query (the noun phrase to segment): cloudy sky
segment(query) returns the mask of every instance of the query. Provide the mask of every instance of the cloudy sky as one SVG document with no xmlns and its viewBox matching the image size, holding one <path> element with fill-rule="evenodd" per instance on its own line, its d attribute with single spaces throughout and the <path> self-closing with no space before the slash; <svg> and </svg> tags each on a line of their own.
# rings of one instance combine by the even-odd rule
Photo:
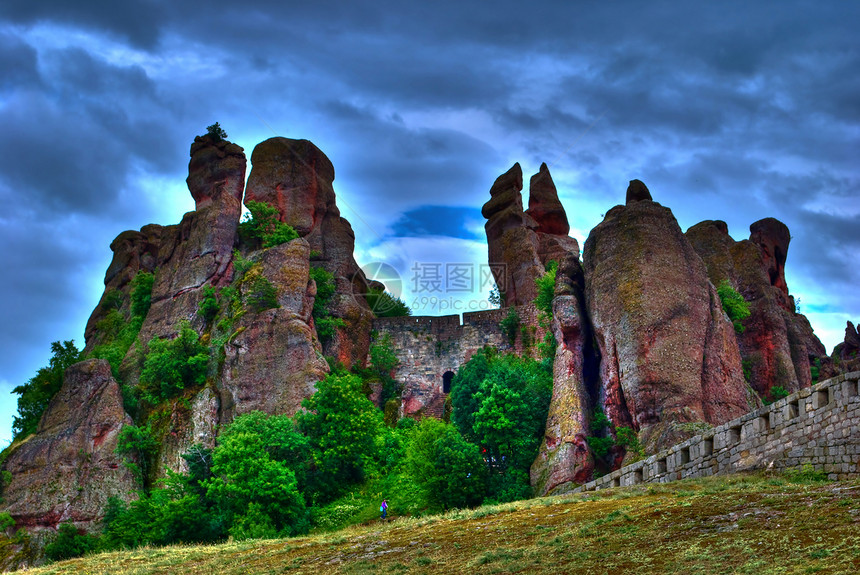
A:
<svg viewBox="0 0 860 575">
<path fill-rule="evenodd" d="M 313 140 L 334 162 L 339 206 L 356 231 L 358 262 L 385 261 L 399 270 L 417 314 L 439 313 L 409 290 L 413 264 L 487 261 L 481 207 L 495 178 L 519 160 L 527 178 L 547 161 L 580 244 L 611 206 L 623 202 L 628 179 L 643 179 L 658 202 L 672 208 L 683 230 L 704 219 L 725 219 L 735 240 L 748 237 L 748 224 L 771 215 L 788 224 L 793 236 L 787 267 L 788 284 L 828 349 L 841 340 L 846 320 L 860 321 L 857 255 L 860 245 L 860 43 L 857 38 L 860 4 L 845 2 L 627 2 L 425 2 L 406 9 L 402 1 L 232 2 L 212 0 L 200 6 L 169 1 L 4 0 L 0 6 L 0 265 L 5 273 L 0 288 L 0 445 L 8 439 L 16 397 L 8 393 L 48 361 L 51 341 L 72 339 L 83 346 L 83 327 L 101 292 L 113 237 L 149 223 L 174 224 L 194 205 L 185 186 L 190 142 L 216 120 L 249 155 L 255 144 L 274 135 Z"/>
</svg>

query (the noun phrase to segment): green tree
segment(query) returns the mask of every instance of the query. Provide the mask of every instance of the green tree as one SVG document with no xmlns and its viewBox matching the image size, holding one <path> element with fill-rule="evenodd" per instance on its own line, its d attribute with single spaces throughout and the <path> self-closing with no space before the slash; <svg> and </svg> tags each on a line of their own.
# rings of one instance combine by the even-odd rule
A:
<svg viewBox="0 0 860 575">
<path fill-rule="evenodd" d="M 140 427 L 132 425 L 126 425 L 121 430 L 117 440 L 116 453 L 123 456 L 125 465 L 131 470 L 141 486 L 146 486 L 150 465 L 150 461 L 157 452 L 160 444 L 153 434 L 151 426 Z"/>
<path fill-rule="evenodd" d="M 316 495 L 323 501 L 333 498 L 347 485 L 361 481 L 364 477 L 368 461 L 375 456 L 376 440 L 382 426 L 382 414 L 364 394 L 361 378 L 353 375 L 329 375 L 326 379 L 318 383 L 316 393 L 302 402 L 303 410 L 296 415 L 298 427 L 310 440 L 312 460 L 309 482 Z"/>
<path fill-rule="evenodd" d="M 47 367 L 40 368 L 34 377 L 25 384 L 15 387 L 11 392 L 19 395 L 18 402 L 18 414 L 13 417 L 13 430 L 15 439 L 34 433 L 44 412 L 50 401 L 61 388 L 64 380 L 64 373 L 67 368 L 82 359 L 82 355 L 75 345 L 73 339 L 62 342 L 56 341 L 51 343 L 51 350 L 52 354 Z"/>
<path fill-rule="evenodd" d="M 748 303 L 739 292 L 734 289 L 728 280 L 722 280 L 717 288 L 717 292 L 721 300 L 722 306 L 732 323 L 737 333 L 743 333 L 745 329 L 742 323 L 751 314 Z"/>
<path fill-rule="evenodd" d="M 235 537 L 291 535 L 305 531 L 308 525 L 307 514 L 304 497 L 299 490 L 295 474 L 286 462 L 274 459 L 266 449 L 266 442 L 258 433 L 247 431 L 233 431 L 222 438 L 213 453 L 212 478 L 206 481 L 207 495 L 232 514 L 231 534 Z"/>
<path fill-rule="evenodd" d="M 214 123 L 214 124 L 207 127 L 207 134 L 213 137 L 217 141 L 226 140 L 228 137 L 227 133 L 223 130 L 218 122 Z"/>
<path fill-rule="evenodd" d="M 260 202 L 249 201 L 245 204 L 249 211 L 239 224 L 239 237 L 246 243 L 264 248 L 269 248 L 277 246 L 297 238 L 298 234 L 295 229 L 280 220 L 280 214 L 276 207 Z"/>
<path fill-rule="evenodd" d="M 470 507 L 480 504 L 486 494 L 487 488 L 487 469 L 477 446 L 466 441 L 453 426 L 431 418 L 422 421 L 412 433 L 406 452 L 406 467 L 413 480 L 425 491 L 428 501 L 437 508 Z"/>
<path fill-rule="evenodd" d="M 516 339 L 520 326 L 520 318 L 515 308 L 511 307 L 506 317 L 501 320 L 500 325 L 500 330 L 511 346 L 515 346 Z"/>
<path fill-rule="evenodd" d="M 169 340 L 156 337 L 150 340 L 140 380 L 144 398 L 154 404 L 177 395 L 186 388 L 204 384 L 209 357 L 208 348 L 199 341 L 199 337 L 187 322 L 183 322 L 176 338 Z"/>
</svg>

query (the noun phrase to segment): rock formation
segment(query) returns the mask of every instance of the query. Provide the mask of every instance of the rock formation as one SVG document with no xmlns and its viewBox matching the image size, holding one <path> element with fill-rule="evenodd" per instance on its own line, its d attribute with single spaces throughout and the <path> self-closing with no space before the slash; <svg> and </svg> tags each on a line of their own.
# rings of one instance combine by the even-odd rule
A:
<svg viewBox="0 0 860 575">
<path fill-rule="evenodd" d="M 838 364 L 838 368 L 831 371 L 845 373 L 856 371 L 860 371 L 860 335 L 858 335 L 858 329 L 849 321 L 847 321 L 844 340 L 834 348 L 832 359 L 829 364 Z M 829 375 L 827 374 L 821 374 L 821 380 Z"/>
<path fill-rule="evenodd" d="M 49 404 L 41 420 L 36 433 L 11 453 L 4 466 L 11 474 L 11 480 L 3 493 L 6 509 L 15 518 L 18 528 L 25 527 L 32 533 L 55 528 L 61 522 L 71 522 L 81 528 L 90 529 L 101 521 L 108 498 L 114 496 L 127 500 L 137 489 L 136 481 L 115 450 L 119 433 L 123 426 L 133 423 L 124 411 L 119 386 L 112 376 L 110 366 L 106 361 L 93 359 L 80 362 L 67 369 L 62 388 Z"/>
<path fill-rule="evenodd" d="M 593 351 L 591 330 L 584 299 L 584 275 L 577 256 L 570 254 L 559 263 L 553 307 L 552 329 L 557 342 L 557 346 L 553 369 L 553 393 L 549 409 L 544 437 L 539 453 L 530 470 L 531 483 L 537 495 L 547 495 L 589 481 L 594 471 L 594 462 L 586 438 L 590 435 L 589 420 L 594 407 L 593 397 L 597 388 L 597 358 Z"/>
<path fill-rule="evenodd" d="M 690 228 L 685 234 L 706 265 L 711 282 L 716 286 L 726 279 L 749 303 L 750 317 L 743 321 L 743 331 L 736 335 L 740 351 L 752 387 L 763 398 L 769 397 L 772 387 L 779 386 L 790 392 L 811 385 L 810 363 L 817 358 L 826 357 L 824 347 L 813 333 L 808 321 L 804 316 L 795 313 L 793 299 L 789 294 L 784 275 L 784 269 L 790 236 L 788 228 L 777 220 L 769 218 L 751 224 L 751 240 L 734 241 L 729 235 L 725 221 L 704 221 Z"/>
<path fill-rule="evenodd" d="M 489 263 L 493 271 L 496 283 L 503 298 L 503 306 L 516 306 L 533 301 L 536 295 L 535 279 L 539 278 L 545 271 L 538 257 L 539 241 L 534 230 L 538 225 L 532 218 L 524 213 L 521 192 L 523 185 L 522 169 L 516 162 L 509 171 L 497 178 L 490 190 L 491 199 L 482 207 L 482 215 L 488 220 L 485 225 L 488 243 Z"/>
<path fill-rule="evenodd" d="M 640 433 L 640 440 L 648 451 L 669 445 L 689 434 L 682 424 L 693 422 L 717 424 L 742 414 L 748 409 L 740 359 L 731 325 L 722 310 L 716 291 L 709 281 L 704 264 L 681 231 L 670 210 L 651 200 L 645 185 L 635 180 L 629 185 L 627 205 L 613 207 L 586 240 L 584 256 L 587 307 L 601 355 L 602 404 L 608 417 L 617 426 L 630 426 Z"/>
<path fill-rule="evenodd" d="M 369 345 L 370 325 L 373 315 L 363 298 L 369 288 L 366 278 L 353 258 L 355 235 L 348 221 L 340 216 L 332 184 L 335 176 L 332 164 L 322 151 L 309 141 L 275 137 L 267 140 L 256 146 L 252 155 L 253 168 L 249 177 L 245 202 L 258 201 L 277 207 L 282 221 L 290 225 L 309 243 L 313 261 L 334 275 L 338 290 L 330 306 L 333 316 L 344 320 L 345 326 L 340 328 L 326 351 L 347 365 L 364 363 Z"/>
</svg>

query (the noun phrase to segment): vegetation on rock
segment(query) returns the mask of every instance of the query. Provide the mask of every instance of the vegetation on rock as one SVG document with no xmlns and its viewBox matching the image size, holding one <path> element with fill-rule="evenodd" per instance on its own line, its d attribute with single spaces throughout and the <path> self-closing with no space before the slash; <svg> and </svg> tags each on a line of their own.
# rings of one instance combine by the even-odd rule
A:
<svg viewBox="0 0 860 575">
<path fill-rule="evenodd" d="M 244 242 L 254 247 L 269 248 L 277 246 L 297 238 L 298 234 L 291 226 L 279 220 L 280 215 L 277 208 L 262 202 L 249 201 L 245 204 L 249 211 L 241 221 L 238 228 L 240 239 Z"/>
<path fill-rule="evenodd" d="M 732 322 L 737 333 L 743 333 L 745 330 L 742 321 L 751 315 L 748 303 L 739 292 L 734 289 L 728 280 L 722 280 L 717 288 L 717 292 L 720 298 L 724 310 Z"/>
<path fill-rule="evenodd" d="M 315 281 L 317 289 L 316 297 L 314 301 L 312 314 L 318 337 L 321 343 L 329 342 L 334 336 L 336 329 L 346 324 L 341 318 L 332 317 L 329 307 L 332 299 L 336 292 L 336 287 L 333 275 L 321 266 L 310 266 L 310 278 Z"/>
</svg>

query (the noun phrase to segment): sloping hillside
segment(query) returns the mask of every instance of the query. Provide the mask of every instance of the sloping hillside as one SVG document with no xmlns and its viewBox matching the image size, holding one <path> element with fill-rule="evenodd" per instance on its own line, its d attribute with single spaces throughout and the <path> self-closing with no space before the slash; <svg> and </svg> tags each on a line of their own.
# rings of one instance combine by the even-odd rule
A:
<svg viewBox="0 0 860 575">
<path fill-rule="evenodd" d="M 394 519 L 385 524 L 375 523 L 326 534 L 285 540 L 233 542 L 221 545 L 145 549 L 92 556 L 28 571 L 32 574 L 175 574 L 366 573 L 739 573 L 860 573 L 860 480 L 831 483 L 800 473 L 791 476 L 741 475 L 610 490 L 572 496 L 543 498 L 416 519 Z"/>
</svg>

